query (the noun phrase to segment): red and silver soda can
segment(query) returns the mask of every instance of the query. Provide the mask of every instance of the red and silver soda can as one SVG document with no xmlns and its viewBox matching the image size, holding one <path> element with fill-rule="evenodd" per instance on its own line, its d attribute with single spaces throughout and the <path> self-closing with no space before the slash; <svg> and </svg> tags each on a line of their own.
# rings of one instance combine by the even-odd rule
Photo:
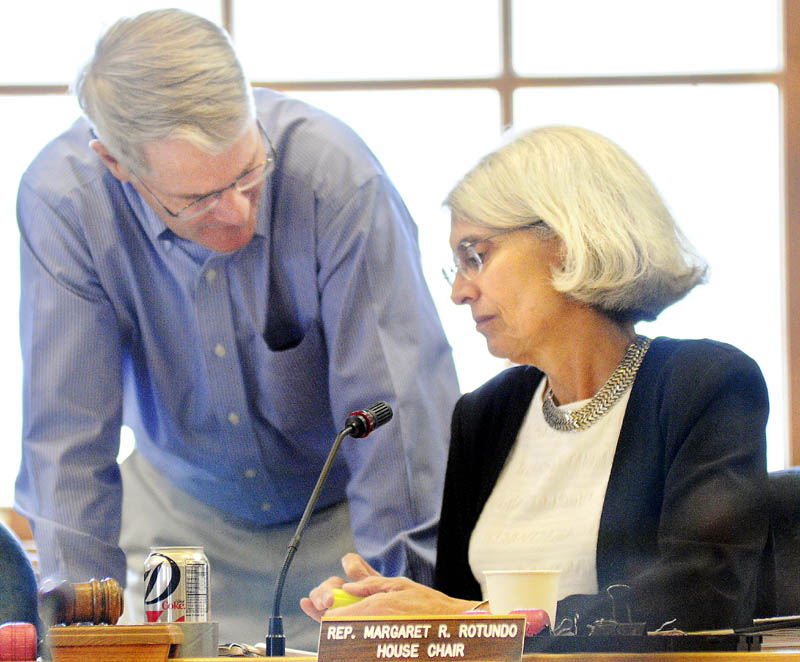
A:
<svg viewBox="0 0 800 662">
<path fill-rule="evenodd" d="M 147 622 L 208 622 L 210 614 L 210 572 L 209 563 L 202 547 L 152 547 L 144 565 L 144 606 Z"/>
</svg>

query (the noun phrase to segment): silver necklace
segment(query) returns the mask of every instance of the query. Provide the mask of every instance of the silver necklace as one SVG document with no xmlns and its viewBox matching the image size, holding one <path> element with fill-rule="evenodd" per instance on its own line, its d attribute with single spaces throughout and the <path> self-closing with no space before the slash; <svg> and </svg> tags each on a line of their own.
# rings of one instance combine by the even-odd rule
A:
<svg viewBox="0 0 800 662">
<path fill-rule="evenodd" d="M 542 406 L 543 415 L 549 426 L 558 431 L 570 431 L 585 430 L 607 413 L 632 384 L 643 359 L 651 343 L 651 339 L 638 334 L 627 348 L 623 358 L 619 365 L 601 388 L 587 404 L 572 412 L 560 410 L 554 401 L 552 389 L 548 388 Z"/>
</svg>

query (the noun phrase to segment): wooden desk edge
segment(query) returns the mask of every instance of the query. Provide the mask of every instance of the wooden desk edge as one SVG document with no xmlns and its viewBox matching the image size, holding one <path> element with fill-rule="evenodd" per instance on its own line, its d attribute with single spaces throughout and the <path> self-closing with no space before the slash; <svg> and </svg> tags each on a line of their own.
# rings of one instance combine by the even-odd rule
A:
<svg viewBox="0 0 800 662">
<path fill-rule="evenodd" d="M 723 651 L 707 652 L 673 652 L 651 653 L 577 653 L 563 654 L 541 653 L 524 654 L 521 662 L 693 662 L 800 662 L 800 649 L 750 652 Z M 245 658 L 225 657 L 169 658 L 168 662 L 220 662 L 226 660 L 271 660 L 289 662 L 316 662 L 316 656 L 287 656 L 278 658 L 256 657 Z"/>
<path fill-rule="evenodd" d="M 791 650 L 745 651 L 714 651 L 692 652 L 678 651 L 668 652 L 624 653 L 572 653 L 560 654 L 548 653 L 537 653 L 523 654 L 522 662 L 703 662 L 800 662 L 800 648 Z"/>
</svg>

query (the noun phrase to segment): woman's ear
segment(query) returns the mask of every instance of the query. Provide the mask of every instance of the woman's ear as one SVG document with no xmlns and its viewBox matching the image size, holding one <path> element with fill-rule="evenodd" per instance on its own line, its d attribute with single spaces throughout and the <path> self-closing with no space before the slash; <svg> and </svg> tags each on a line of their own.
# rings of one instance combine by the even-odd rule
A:
<svg viewBox="0 0 800 662">
<path fill-rule="evenodd" d="M 567 256 L 567 249 L 562 239 L 558 236 L 555 236 L 549 240 L 553 242 L 554 249 L 552 254 L 553 256 L 553 262 L 550 266 L 554 269 L 554 273 L 559 272 L 563 272 L 564 268 L 564 263 Z"/>
<path fill-rule="evenodd" d="M 94 151 L 117 179 L 123 182 L 131 181 L 131 175 L 127 168 L 118 161 L 115 157 L 111 155 L 104 144 L 99 139 L 92 139 L 89 144 L 90 148 Z"/>
</svg>

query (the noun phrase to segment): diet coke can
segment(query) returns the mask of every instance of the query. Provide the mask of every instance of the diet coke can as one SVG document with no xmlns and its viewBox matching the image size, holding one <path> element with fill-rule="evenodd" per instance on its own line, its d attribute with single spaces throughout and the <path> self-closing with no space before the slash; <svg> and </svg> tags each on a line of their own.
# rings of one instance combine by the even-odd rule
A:
<svg viewBox="0 0 800 662">
<path fill-rule="evenodd" d="M 144 565 L 144 606 L 147 622 L 208 622 L 210 613 L 210 574 L 209 563 L 202 547 L 152 547 Z"/>
</svg>

